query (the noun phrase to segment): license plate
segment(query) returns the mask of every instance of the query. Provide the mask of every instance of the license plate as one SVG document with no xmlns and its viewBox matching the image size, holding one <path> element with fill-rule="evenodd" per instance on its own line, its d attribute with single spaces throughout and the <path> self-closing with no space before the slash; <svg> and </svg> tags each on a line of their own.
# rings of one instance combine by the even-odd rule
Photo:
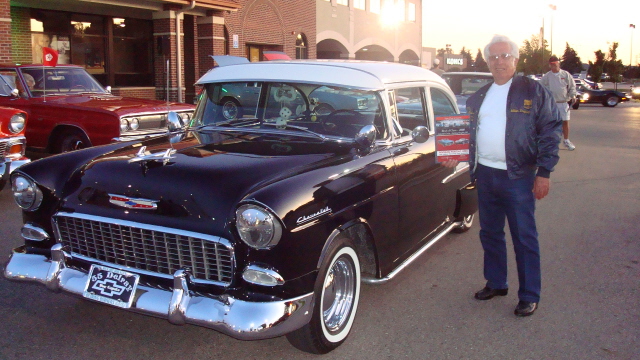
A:
<svg viewBox="0 0 640 360">
<path fill-rule="evenodd" d="M 135 292 L 139 279 L 139 275 L 99 265 L 92 265 L 89 274 L 89 278 L 87 282 L 83 296 L 87 298 L 122 308 L 130 308 L 134 298 Z"/>
</svg>

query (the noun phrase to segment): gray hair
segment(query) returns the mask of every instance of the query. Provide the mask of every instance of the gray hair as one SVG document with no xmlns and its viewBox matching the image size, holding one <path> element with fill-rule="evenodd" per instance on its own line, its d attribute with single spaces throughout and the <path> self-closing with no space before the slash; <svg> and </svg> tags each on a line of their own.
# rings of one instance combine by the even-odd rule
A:
<svg viewBox="0 0 640 360">
<path fill-rule="evenodd" d="M 502 35 L 495 35 L 492 39 L 485 47 L 483 53 L 485 60 L 487 60 L 489 56 L 489 47 L 494 44 L 499 43 L 506 43 L 510 45 L 511 51 L 511 55 L 518 60 L 519 56 L 519 46 L 514 42 L 506 36 Z"/>
</svg>

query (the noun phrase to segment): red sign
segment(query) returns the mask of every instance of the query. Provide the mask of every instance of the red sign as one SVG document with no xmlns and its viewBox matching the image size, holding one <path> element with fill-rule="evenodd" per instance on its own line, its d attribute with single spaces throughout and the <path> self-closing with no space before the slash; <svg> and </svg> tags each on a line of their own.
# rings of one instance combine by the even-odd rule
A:
<svg viewBox="0 0 640 360">
<path fill-rule="evenodd" d="M 58 57 L 58 52 L 55 50 L 51 48 L 45 47 L 43 47 L 43 65 L 46 66 L 51 66 L 55 67 L 57 65 Z"/>
</svg>

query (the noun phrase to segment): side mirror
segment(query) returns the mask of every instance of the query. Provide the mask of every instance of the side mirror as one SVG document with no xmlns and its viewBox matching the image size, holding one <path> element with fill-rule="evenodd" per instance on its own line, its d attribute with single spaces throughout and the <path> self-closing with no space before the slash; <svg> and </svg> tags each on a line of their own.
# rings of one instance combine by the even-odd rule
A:
<svg viewBox="0 0 640 360">
<path fill-rule="evenodd" d="M 11 90 L 11 95 L 14 97 L 18 97 L 19 95 L 19 90 L 14 88 L 14 89 Z"/>
<path fill-rule="evenodd" d="M 105 90 L 110 94 L 112 89 L 111 86 L 106 86 Z"/>
<path fill-rule="evenodd" d="M 168 124 L 168 130 L 171 132 L 177 131 L 182 129 L 184 125 L 182 118 L 176 113 L 176 112 L 170 111 L 167 116 Z"/>
<path fill-rule="evenodd" d="M 414 141 L 418 143 L 422 143 L 426 142 L 429 138 L 429 130 L 424 126 L 417 126 L 417 127 L 413 129 L 411 135 Z"/>
<path fill-rule="evenodd" d="M 360 129 L 360 130 L 355 136 L 355 140 L 358 145 L 363 149 L 367 149 L 372 147 L 375 141 L 377 131 L 374 125 L 367 125 Z"/>
</svg>

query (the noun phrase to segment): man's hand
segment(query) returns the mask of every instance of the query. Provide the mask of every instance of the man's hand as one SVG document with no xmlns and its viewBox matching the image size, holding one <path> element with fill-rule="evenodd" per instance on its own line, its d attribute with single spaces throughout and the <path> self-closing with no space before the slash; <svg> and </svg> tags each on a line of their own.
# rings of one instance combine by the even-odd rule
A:
<svg viewBox="0 0 640 360">
<path fill-rule="evenodd" d="M 533 192 L 536 199 L 539 200 L 543 199 L 548 194 L 550 187 L 550 182 L 549 178 L 539 177 L 541 176 L 536 176 L 534 183 Z"/>
<path fill-rule="evenodd" d="M 460 163 L 456 160 L 448 160 L 446 161 L 441 163 L 442 166 L 449 168 L 454 168 Z"/>
<path fill-rule="evenodd" d="M 577 99 L 574 97 L 570 99 L 569 104 L 571 106 L 572 106 L 576 103 Z"/>
</svg>

